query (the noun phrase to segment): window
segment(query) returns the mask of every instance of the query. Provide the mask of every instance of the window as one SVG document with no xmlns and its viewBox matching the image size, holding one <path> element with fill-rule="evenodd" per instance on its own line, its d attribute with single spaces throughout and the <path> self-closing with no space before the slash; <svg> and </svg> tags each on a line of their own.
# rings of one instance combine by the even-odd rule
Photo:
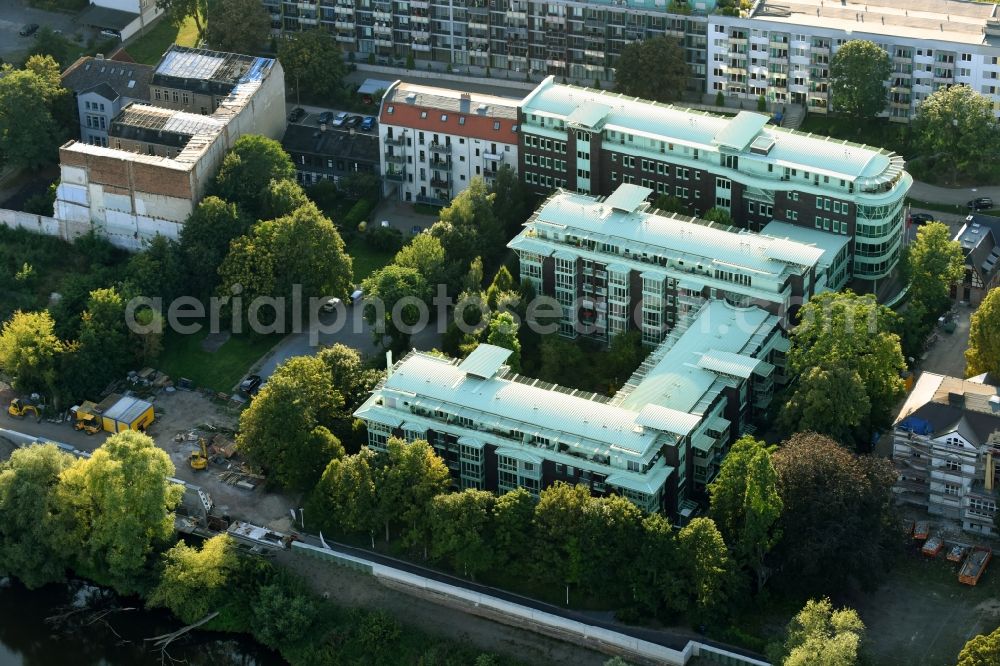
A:
<svg viewBox="0 0 1000 666">
<path fill-rule="evenodd" d="M 427 112 L 425 111 L 421 111 L 421 116 L 420 114 L 421 119 L 426 119 L 427 117 Z"/>
<path fill-rule="evenodd" d="M 466 120 L 464 116 L 460 116 L 459 119 L 459 125 L 464 125 Z"/>
<path fill-rule="evenodd" d="M 447 122 L 448 117 L 447 114 L 442 114 L 441 117 L 441 122 Z"/>
<path fill-rule="evenodd" d="M 959 495 L 960 489 L 959 485 L 953 484 L 944 484 L 944 492 L 946 495 L 955 496 Z"/>
<path fill-rule="evenodd" d="M 389 114 L 393 114 L 394 112 L 394 107 L 393 105 L 389 105 L 387 108 L 387 113 Z"/>
<path fill-rule="evenodd" d="M 944 463 L 947 470 L 954 471 L 960 471 L 961 467 L 960 463 L 952 460 L 948 460 Z"/>
<path fill-rule="evenodd" d="M 497 120 L 494 124 L 493 128 L 495 131 L 499 131 L 500 129 L 500 122 L 498 121 Z"/>
</svg>

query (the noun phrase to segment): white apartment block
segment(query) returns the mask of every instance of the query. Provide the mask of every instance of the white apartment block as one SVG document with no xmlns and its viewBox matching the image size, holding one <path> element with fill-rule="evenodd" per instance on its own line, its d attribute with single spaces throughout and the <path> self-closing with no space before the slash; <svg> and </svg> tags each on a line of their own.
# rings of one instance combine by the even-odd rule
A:
<svg viewBox="0 0 1000 666">
<path fill-rule="evenodd" d="M 963 530 L 986 535 L 997 534 L 994 522 L 998 501 L 997 458 L 1000 454 L 1000 387 L 989 384 L 987 375 L 964 380 L 925 372 L 920 377 L 897 418 L 893 435 L 893 460 L 899 476 L 895 489 L 897 501 L 926 509 L 929 514 L 960 523 Z"/>
<path fill-rule="evenodd" d="M 621 185 L 607 198 L 562 191 L 552 194 L 526 222 L 524 230 L 507 245 L 519 254 L 521 280 L 533 283 L 537 293 L 555 297 L 562 307 L 561 334 L 568 337 L 584 335 L 607 341 L 615 335 L 631 329 L 641 330 L 644 344 L 657 345 L 676 323 L 711 299 L 720 299 L 739 307 L 755 306 L 776 316 L 786 329 L 798 307 L 819 291 L 828 290 L 828 270 L 818 266 L 837 266 L 835 275 L 844 280 L 848 240 L 844 237 L 816 233 L 828 244 L 824 247 L 727 227 L 697 219 L 654 211 L 646 201 L 653 190 L 636 185 Z"/>
<path fill-rule="evenodd" d="M 518 167 L 517 100 L 492 96 L 466 93 L 456 90 L 396 82 L 386 92 L 381 102 L 378 127 L 381 152 L 381 170 L 386 196 L 396 193 L 400 200 L 445 206 L 474 179 L 478 175 L 491 184 L 500 166 L 506 164 L 516 171 Z"/>
<path fill-rule="evenodd" d="M 758 0 L 747 17 L 710 15 L 707 40 L 707 93 L 721 91 L 726 95 L 755 100 L 762 94 L 771 106 L 805 104 L 811 112 L 824 113 L 830 111 L 830 60 L 844 42 L 860 38 L 878 44 L 889 54 L 893 72 L 886 84 L 889 101 L 885 114 L 894 121 L 908 122 L 921 101 L 939 88 L 962 84 L 993 98 L 995 112 L 1000 118 L 1000 15 L 997 4 L 954 0 L 871 0 L 867 1 L 807 0 Z"/>
<path fill-rule="evenodd" d="M 595 494 L 620 493 L 647 511 L 663 511 L 672 516 L 689 517 L 696 506 L 691 498 L 713 479 L 732 439 L 747 429 L 750 416 L 770 402 L 778 366 L 785 362 L 778 318 L 756 307 L 739 308 L 715 299 L 691 314 L 665 339 L 624 387 L 613 398 L 572 390 L 514 374 L 505 364 L 510 350 L 483 344 L 462 362 L 414 351 L 396 363 L 355 415 L 367 424 L 370 448 L 383 451 L 389 436 L 427 440 L 452 471 L 456 487 L 486 489 L 503 493 L 522 486 L 534 494 L 558 480 L 588 485 Z"/>
</svg>

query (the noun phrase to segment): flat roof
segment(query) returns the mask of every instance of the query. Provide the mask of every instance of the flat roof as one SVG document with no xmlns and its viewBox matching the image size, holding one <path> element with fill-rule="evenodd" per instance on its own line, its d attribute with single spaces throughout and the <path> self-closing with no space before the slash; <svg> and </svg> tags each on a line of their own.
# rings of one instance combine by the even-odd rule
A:
<svg viewBox="0 0 1000 666">
<path fill-rule="evenodd" d="M 653 193 L 653 189 L 632 184 L 622 184 L 610 195 L 606 198 L 605 203 L 615 209 L 625 212 L 632 212 L 638 210 L 641 205 L 645 203 L 647 198 Z"/>
<path fill-rule="evenodd" d="M 526 228 L 509 245 L 517 248 L 522 238 L 545 244 L 556 250 L 563 243 L 537 237 L 538 227 L 558 227 L 563 234 L 590 240 L 603 239 L 639 254 L 646 249 L 642 245 L 661 250 L 664 255 L 725 267 L 737 267 L 772 276 L 781 276 L 789 265 L 808 267 L 815 265 L 824 252 L 819 248 L 792 241 L 744 231 L 736 231 L 697 223 L 691 218 L 674 215 L 668 216 L 641 210 L 626 213 L 610 204 L 615 200 L 624 201 L 624 206 L 632 205 L 640 193 L 649 189 L 623 185 L 604 202 L 594 196 L 560 190 L 548 199 L 526 223 Z M 652 264 L 647 268 L 655 271 L 656 265 Z"/>
<path fill-rule="evenodd" d="M 825 0 L 760 0 L 750 18 L 786 24 L 791 32 L 797 25 L 842 30 L 846 32 L 976 44 L 988 43 L 984 28 L 988 20 L 997 16 L 997 9 L 995 4 L 954 0 L 843 0 L 829 2 Z"/>
<path fill-rule="evenodd" d="M 712 142 L 717 145 L 731 148 L 740 151 L 745 150 L 758 135 L 768 122 L 770 118 L 766 115 L 743 110 L 731 120 L 713 137 Z"/>
<path fill-rule="evenodd" d="M 483 378 L 490 378 L 496 375 L 513 352 L 505 348 L 489 344 L 480 344 L 459 364 L 458 368 L 468 375 Z"/>
<path fill-rule="evenodd" d="M 113 419 L 117 421 L 130 424 L 148 410 L 152 408 L 152 404 L 148 402 L 135 397 L 128 396 L 124 396 L 102 414 L 104 417 Z"/>
<path fill-rule="evenodd" d="M 785 167 L 802 169 L 814 173 L 861 184 L 891 182 L 903 172 L 904 160 L 888 150 L 760 123 L 762 116 L 747 111 L 742 120 L 636 98 L 613 92 L 556 83 L 553 76 L 548 76 L 523 100 L 522 109 L 526 118 L 536 115 L 561 119 L 567 123 L 571 117 L 591 122 L 594 130 L 613 131 L 712 152 L 719 152 L 718 137 L 730 144 L 754 142 L 759 137 L 766 137 L 773 145 L 765 155 L 742 150 L 746 158 Z M 608 110 L 602 118 L 595 120 L 597 113 L 577 114 L 580 108 Z M 535 128 L 526 124 L 522 130 L 531 133 Z M 605 142 L 605 149 L 613 149 L 613 143 Z"/>
<path fill-rule="evenodd" d="M 105 29 L 121 31 L 140 17 L 138 13 L 90 4 L 76 17 L 76 21 L 82 25 Z"/>
<path fill-rule="evenodd" d="M 829 267 L 842 249 L 850 243 L 851 236 L 834 234 L 816 229 L 797 225 L 777 220 L 772 220 L 759 231 L 760 235 L 789 241 L 814 247 L 822 251 L 817 265 L 824 267 Z"/>
<path fill-rule="evenodd" d="M 358 94 L 363 95 L 371 95 L 380 91 L 386 92 L 392 85 L 393 81 L 384 80 L 369 78 L 364 81 L 357 91 Z"/>
</svg>

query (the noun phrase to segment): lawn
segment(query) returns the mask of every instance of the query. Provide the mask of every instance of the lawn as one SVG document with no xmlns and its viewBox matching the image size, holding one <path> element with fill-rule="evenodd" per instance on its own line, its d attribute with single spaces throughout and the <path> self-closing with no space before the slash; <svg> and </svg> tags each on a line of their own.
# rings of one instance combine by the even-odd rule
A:
<svg viewBox="0 0 1000 666">
<path fill-rule="evenodd" d="M 192 380 L 196 386 L 210 388 L 215 391 L 228 392 L 232 389 L 254 363 L 280 341 L 281 337 L 277 335 L 261 336 L 253 334 L 243 334 L 232 337 L 213 353 L 202 350 L 201 343 L 208 332 L 203 331 L 192 335 L 169 333 L 164 338 L 164 348 L 158 364 L 158 369 L 170 375 L 174 381 L 182 377 Z"/>
<path fill-rule="evenodd" d="M 159 21 L 152 30 L 125 48 L 127 51 L 137 62 L 154 66 L 171 45 L 175 43 L 181 46 L 195 46 L 197 42 L 197 29 L 193 19 L 189 16 L 180 27 L 176 28 L 165 18 Z"/>
<path fill-rule="evenodd" d="M 354 283 L 359 283 L 368 276 L 391 262 L 395 256 L 395 252 L 382 251 L 371 248 L 365 241 L 362 234 L 356 234 L 346 245 L 347 252 L 353 258 Z"/>
</svg>

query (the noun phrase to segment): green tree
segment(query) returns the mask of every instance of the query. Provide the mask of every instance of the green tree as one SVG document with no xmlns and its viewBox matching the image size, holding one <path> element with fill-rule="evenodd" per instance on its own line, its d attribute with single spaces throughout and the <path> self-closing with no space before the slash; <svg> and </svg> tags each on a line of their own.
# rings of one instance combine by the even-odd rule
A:
<svg viewBox="0 0 1000 666">
<path fill-rule="evenodd" d="M 52 113 L 53 88 L 36 73 L 28 69 L 3 71 L 0 77 L 0 156 L 10 165 L 21 168 L 37 169 L 58 160 L 58 148 L 68 136 L 64 128 L 60 127 Z"/>
<path fill-rule="evenodd" d="M 890 76 L 892 68 L 888 54 L 882 47 L 868 40 L 855 39 L 845 42 L 830 59 L 830 89 L 833 108 L 859 121 L 872 118 L 884 110 L 888 102 L 885 83 Z"/>
<path fill-rule="evenodd" d="M 78 460 L 63 472 L 56 495 L 64 510 L 57 517 L 56 532 L 60 548 L 71 554 L 73 571 L 128 595 L 146 589 L 150 576 L 150 555 L 174 540 L 174 508 L 181 499 L 183 488 L 168 479 L 175 475 L 175 468 L 168 455 L 147 435 L 133 431 L 124 431 L 111 436 L 87 459 Z"/>
<path fill-rule="evenodd" d="M 300 356 L 288 359 L 278 367 L 241 416 L 237 444 L 250 463 L 266 471 L 270 482 L 291 489 L 310 489 L 320 477 L 330 461 L 345 455 L 341 442 L 327 429 L 343 405 L 343 398 L 333 387 L 329 371 L 323 361 L 315 357 Z"/>
<path fill-rule="evenodd" d="M 583 575 L 580 581 L 581 587 L 593 595 L 605 598 L 621 597 L 628 583 L 627 570 L 635 564 L 641 552 L 641 539 L 643 535 L 643 511 L 630 501 L 619 494 L 600 498 L 591 497 L 585 504 L 585 529 L 577 535 L 583 552 L 587 554 L 582 563 Z"/>
<path fill-rule="evenodd" d="M 311 496 L 309 511 L 311 515 L 322 516 L 321 522 L 345 533 L 368 533 L 374 550 L 374 534 L 381 525 L 378 509 L 378 500 L 376 456 L 370 449 L 364 447 L 356 454 L 330 460 Z"/>
<path fill-rule="evenodd" d="M 431 554 L 434 558 L 448 560 L 455 571 L 474 580 L 477 574 L 492 568 L 496 557 L 492 537 L 492 520 L 496 497 L 489 491 L 467 489 L 461 492 L 440 494 L 432 498 L 430 505 Z"/>
<path fill-rule="evenodd" d="M 992 289 L 987 294 L 970 319 L 970 332 L 968 348 L 965 352 L 967 377 L 989 372 L 1000 377 L 1000 290 Z M 0 333 L 0 367 L 8 367 L 4 360 L 4 336 Z"/>
<path fill-rule="evenodd" d="M 439 239 L 427 233 L 421 233 L 414 236 L 412 240 L 397 253 L 393 262 L 401 267 L 414 269 L 423 277 L 428 287 L 428 292 L 425 297 L 426 301 L 430 302 L 438 285 L 444 283 L 446 262 L 444 249 Z"/>
<path fill-rule="evenodd" d="M 129 336 L 125 320 L 125 301 L 114 287 L 92 291 L 87 302 L 87 309 L 82 313 L 79 343 L 72 354 L 72 364 L 77 366 L 71 373 L 80 380 L 70 387 L 71 397 L 76 398 L 99 394 L 114 380 L 122 376 L 131 360 L 130 355 L 122 352 L 130 348 Z"/>
<path fill-rule="evenodd" d="M 498 219 L 494 210 L 494 195 L 490 193 L 481 176 L 472 178 L 467 188 L 452 200 L 450 205 L 441 210 L 439 222 L 432 227 L 431 234 L 439 238 L 447 256 L 455 267 L 449 283 L 456 288 L 462 277 L 460 271 L 476 257 L 482 257 L 485 264 L 492 265 L 505 250 L 506 240 L 503 223 Z"/>
<path fill-rule="evenodd" d="M 631 590 L 633 598 L 642 611 L 651 614 L 668 614 L 681 613 L 686 610 L 688 603 L 688 585 L 672 527 L 667 519 L 660 514 L 650 514 L 643 519 L 640 556 L 629 569 L 631 577 Z"/>
<path fill-rule="evenodd" d="M 870 429 L 881 427 L 889 422 L 891 409 L 903 392 L 903 381 L 899 374 L 905 367 L 898 335 L 893 332 L 897 327 L 898 316 L 889 309 L 878 304 L 873 295 L 858 295 L 850 291 L 842 293 L 826 292 L 815 297 L 800 310 L 800 323 L 794 328 L 788 362 L 793 373 L 800 374 L 814 367 L 827 372 L 829 376 L 813 376 L 824 381 L 827 388 L 833 390 L 832 382 L 837 382 L 836 395 L 849 398 L 858 393 L 849 383 L 854 382 L 854 372 L 860 378 L 871 407 L 866 411 L 863 404 L 839 405 L 838 410 L 857 410 L 862 421 Z M 813 389 L 807 381 L 800 382 L 790 401 L 790 414 L 784 416 L 785 422 L 796 431 L 801 430 L 802 418 L 811 423 L 821 422 L 823 418 L 802 410 L 796 411 L 797 406 L 818 404 L 816 400 L 807 400 L 802 394 Z"/>
<path fill-rule="evenodd" d="M 643 348 L 641 332 L 636 330 L 615 334 L 610 341 L 608 351 L 604 357 L 601 366 L 600 376 L 610 382 L 608 394 L 613 394 L 633 373 L 647 356 L 647 351 Z"/>
<path fill-rule="evenodd" d="M 295 180 L 287 179 L 273 180 L 268 184 L 261 200 L 261 207 L 259 213 L 260 219 L 269 220 L 292 214 L 297 209 L 308 204 L 310 200 L 303 189 Z"/>
<path fill-rule="evenodd" d="M 677 534 L 678 549 L 681 559 L 685 564 L 685 571 L 696 616 L 704 620 L 722 614 L 725 601 L 729 597 L 732 581 L 733 563 L 725 542 L 714 522 L 709 518 L 695 518 Z"/>
<path fill-rule="evenodd" d="M 343 240 L 330 220 L 310 202 L 286 216 L 254 225 L 249 234 L 233 241 L 228 254 L 219 270 L 225 290 L 232 290 L 235 285 L 242 285 L 245 303 L 256 297 L 283 297 L 285 312 L 290 311 L 295 288 L 299 287 L 305 303 L 311 297 L 345 296 L 350 292 L 353 274 L 351 257 L 347 254 Z M 281 302 L 274 305 L 280 309 Z"/>
<path fill-rule="evenodd" d="M 586 509 L 591 499 L 589 488 L 583 485 L 574 486 L 558 481 L 541 491 L 539 501 L 535 508 L 534 527 L 539 544 L 545 545 L 537 554 L 536 564 L 539 577 L 565 586 L 566 602 L 568 606 L 571 586 L 582 584 L 588 555 L 585 551 L 581 540 L 587 527 Z"/>
<path fill-rule="evenodd" d="M 733 222 L 731 214 L 726 209 L 718 207 L 713 207 L 707 211 L 701 216 L 704 220 L 717 223 L 721 225 L 731 226 Z"/>
<path fill-rule="evenodd" d="M 526 575 L 533 555 L 533 519 L 536 500 L 526 489 L 519 487 L 517 489 L 504 493 L 497 498 L 494 508 L 494 534 L 493 539 L 497 560 L 497 566 L 502 566 L 514 575 Z"/>
<path fill-rule="evenodd" d="M 155 586 L 147 598 L 148 607 L 166 607 L 184 623 L 194 623 L 213 611 L 222 611 L 231 600 L 233 577 L 239 573 L 238 555 L 231 539 L 227 534 L 220 534 L 205 541 L 200 546 L 190 546 L 181 540 L 162 555 L 162 571 Z"/>
<path fill-rule="evenodd" d="M 205 35 L 205 26 L 201 19 L 207 15 L 208 7 L 207 0 L 156 0 L 156 7 L 165 12 L 165 17 L 171 25 L 178 28 L 184 24 L 188 17 L 194 20 L 199 38 Z"/>
<path fill-rule="evenodd" d="M 516 286 L 513 278 L 506 266 L 501 266 L 495 275 L 490 285 L 485 292 L 486 297 L 486 301 L 490 308 L 496 308 L 499 300 L 503 294 L 509 293 L 515 291 Z"/>
<path fill-rule="evenodd" d="M 183 256 L 179 243 L 162 235 L 156 235 L 149 243 L 145 250 L 132 255 L 128 261 L 126 272 L 127 287 L 124 291 L 129 294 L 163 298 L 163 304 L 168 304 L 171 300 L 185 293 L 187 278 Z"/>
<path fill-rule="evenodd" d="M 329 32 L 322 30 L 308 30 L 284 37 L 278 43 L 278 57 L 285 70 L 286 78 L 295 88 L 297 99 L 301 92 L 300 86 L 305 87 L 313 100 L 333 100 L 342 89 L 346 69 L 340 47 Z"/>
<path fill-rule="evenodd" d="M 786 666 L 854 666 L 859 663 L 860 649 L 864 636 L 865 627 L 856 611 L 847 607 L 835 611 L 828 597 L 818 600 L 810 599 L 803 608 L 789 623 L 784 645 L 772 650 L 774 663 L 780 663 Z"/>
<path fill-rule="evenodd" d="M 822 433 L 842 442 L 851 442 L 858 427 L 865 423 L 871 411 L 871 403 L 866 391 L 864 381 L 857 369 L 841 367 L 828 368 L 812 367 L 804 370 L 798 380 L 795 391 L 783 407 L 779 417 L 779 422 L 786 432 L 811 431 Z"/>
<path fill-rule="evenodd" d="M 316 356 L 323 361 L 330 373 L 333 388 L 344 397 L 344 412 L 345 416 L 353 413 L 368 397 L 374 387 L 384 376 L 383 372 L 365 367 L 359 352 L 355 349 L 339 343 L 323 348 Z"/>
<path fill-rule="evenodd" d="M 653 207 L 665 213 L 675 213 L 685 215 L 690 215 L 690 206 L 678 197 L 672 195 L 660 194 L 653 203 Z"/>
<path fill-rule="evenodd" d="M 378 502 L 378 513 L 385 527 L 386 540 L 388 541 L 390 525 L 395 523 L 404 525 L 404 542 L 413 545 L 418 544 L 429 528 L 429 516 L 430 504 L 434 497 L 447 491 L 450 484 L 449 470 L 425 440 L 416 440 L 411 443 L 391 436 L 388 440 L 384 463 L 377 476 Z"/>
<path fill-rule="evenodd" d="M 44 444 L 14 450 L 8 460 L 0 464 L 0 576 L 14 575 L 31 590 L 48 583 L 62 581 L 69 562 L 69 553 L 59 549 L 53 538 L 54 528 L 53 517 L 60 509 L 55 491 L 62 472 L 71 466 L 74 458 L 51 444 Z"/>
<path fill-rule="evenodd" d="M 54 333 L 55 324 L 49 312 L 27 312 L 17 311 L 4 323 L 0 333 L 0 366 L 13 380 L 14 387 L 21 392 L 42 392 L 51 395 L 55 390 L 57 364 L 65 346 Z"/>
<path fill-rule="evenodd" d="M 659 36 L 626 45 L 622 50 L 616 69 L 615 75 L 617 90 L 628 95 L 661 102 L 668 102 L 680 99 L 690 74 L 683 50 L 678 40 L 663 36 Z"/>
<path fill-rule="evenodd" d="M 906 271 L 908 275 L 911 299 L 921 303 L 929 315 L 935 317 L 948 306 L 950 287 L 962 278 L 965 264 L 963 252 L 959 243 L 951 239 L 948 226 L 939 222 L 933 222 L 919 227 L 915 241 L 908 246 Z"/>
<path fill-rule="evenodd" d="M 268 194 L 270 181 L 295 180 L 295 169 L 290 157 L 283 149 L 279 142 L 261 135 L 242 135 L 235 143 L 232 149 L 225 157 L 215 179 L 215 194 L 224 200 L 237 205 L 244 214 L 252 220 L 259 219 L 263 203 Z"/>
<path fill-rule="evenodd" d="M 201 201 L 182 227 L 180 238 L 180 249 L 187 267 L 186 280 L 193 295 L 205 297 L 211 294 L 219 283 L 219 269 L 228 253 L 232 241 L 248 232 L 250 225 L 246 218 L 239 214 L 236 204 L 227 202 L 215 196 L 209 196 Z"/>
<path fill-rule="evenodd" d="M 422 303 L 428 290 L 424 277 L 415 269 L 394 264 L 389 264 L 371 275 L 363 281 L 362 288 L 366 295 L 364 314 L 366 320 L 372 327 L 373 340 L 378 344 L 397 353 L 408 349 L 411 328 L 419 322 Z M 392 316 L 395 309 L 397 316 Z"/>
<path fill-rule="evenodd" d="M 1000 627 L 989 634 L 980 634 L 970 639 L 959 653 L 957 666 L 996 666 L 1000 661 Z"/>
<path fill-rule="evenodd" d="M 505 312 L 501 312 L 492 317 L 487 328 L 486 343 L 508 349 L 512 351 L 506 362 L 512 371 L 520 372 L 520 352 L 521 346 L 517 336 L 518 332 L 518 327 L 512 314 Z"/>
<path fill-rule="evenodd" d="M 34 55 L 49 56 L 58 64 L 60 68 L 64 68 L 71 64 L 70 58 L 74 44 L 63 34 L 55 31 L 48 26 L 42 26 L 36 33 L 32 44 L 28 52 L 29 56 Z"/>
<path fill-rule="evenodd" d="M 790 536 L 778 544 L 775 551 L 785 579 L 793 581 L 797 589 L 811 591 L 846 585 L 852 577 L 866 585 L 874 584 L 886 568 L 897 542 L 898 528 L 892 503 L 892 488 L 897 476 L 889 460 L 869 456 L 856 456 L 826 437 L 813 433 L 795 434 L 781 445 L 771 458 L 778 477 L 778 492 L 784 505 L 779 524 L 780 533 Z"/>
<path fill-rule="evenodd" d="M 279 581 L 259 587 L 253 606 L 251 629 L 255 638 L 268 647 L 275 648 L 295 644 L 306 636 L 317 617 L 318 609 L 312 598 L 300 583 L 296 585 L 283 584 Z"/>
<path fill-rule="evenodd" d="M 920 103 L 912 125 L 916 146 L 921 152 L 943 168 L 950 168 L 954 179 L 958 178 L 959 173 L 976 173 L 986 164 L 992 164 L 993 147 L 998 142 L 998 127 L 993 111 L 991 99 L 964 84 L 940 88 Z"/>
<path fill-rule="evenodd" d="M 512 238 L 520 232 L 522 226 L 534 212 L 536 199 L 527 186 L 510 165 L 504 164 L 497 170 L 491 190 L 493 197 L 493 205 L 494 215 L 502 226 L 505 238 Z"/>
<path fill-rule="evenodd" d="M 207 0 L 206 24 L 204 36 L 213 49 L 228 52 L 252 54 L 259 53 L 269 36 L 271 24 L 270 17 L 261 4 L 250 0 Z"/>
</svg>

